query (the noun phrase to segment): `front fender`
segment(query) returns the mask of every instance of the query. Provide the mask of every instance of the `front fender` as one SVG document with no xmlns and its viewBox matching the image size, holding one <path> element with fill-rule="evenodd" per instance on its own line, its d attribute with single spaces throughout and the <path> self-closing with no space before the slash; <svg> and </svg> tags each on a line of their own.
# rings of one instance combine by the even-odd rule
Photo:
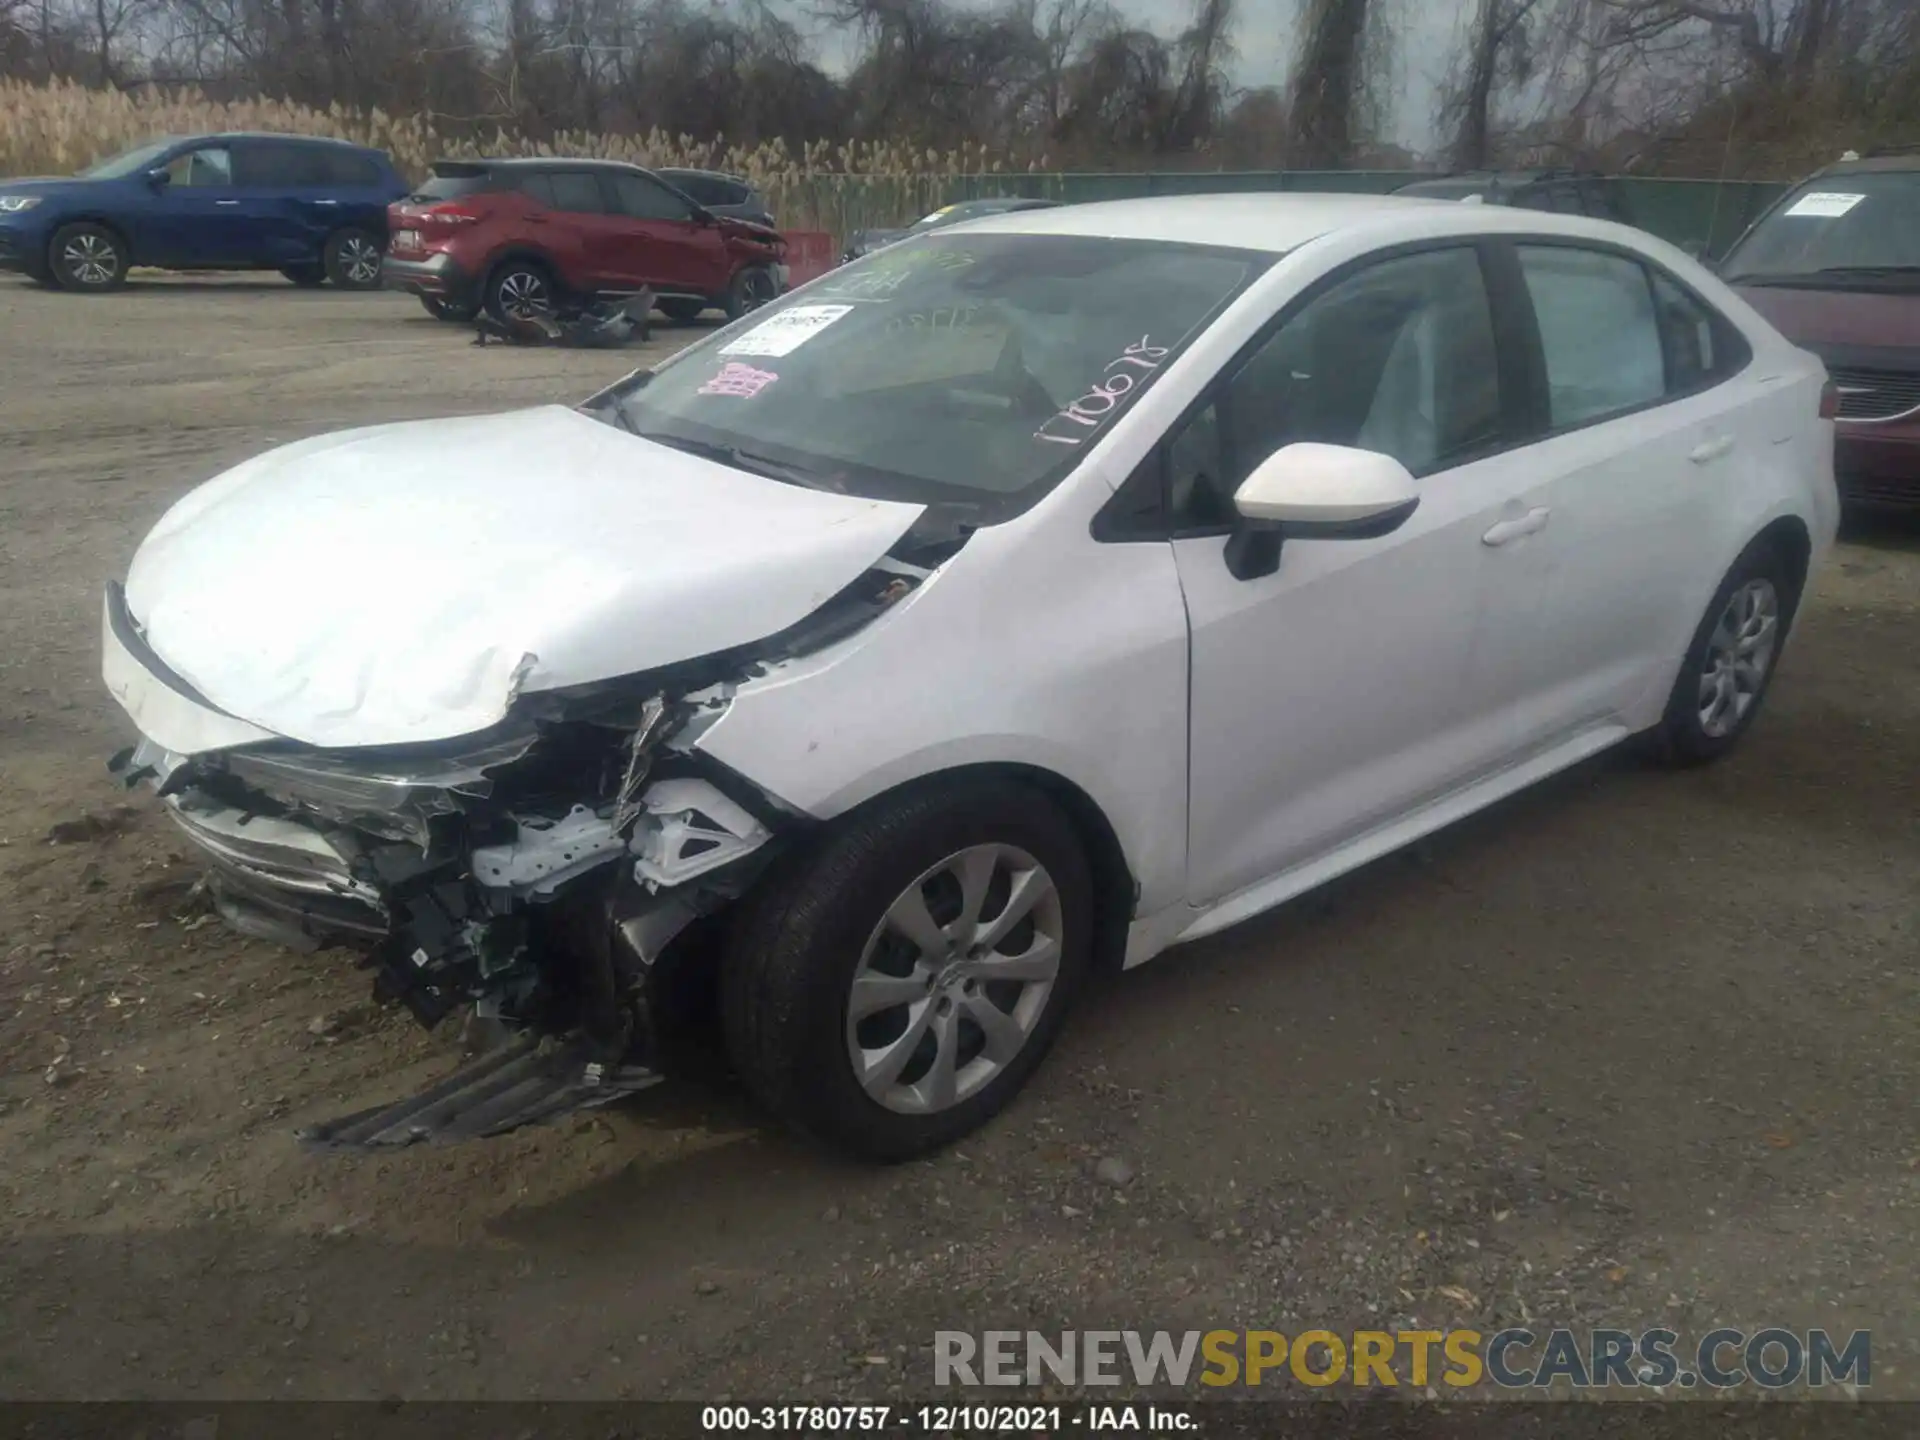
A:
<svg viewBox="0 0 1920 1440">
<path fill-rule="evenodd" d="M 900 785 L 965 766 L 1020 766 L 1044 771 L 1076 786 L 1103 814 L 1139 887 L 1142 912 L 1184 897 L 1186 851 L 1187 633 L 1184 608 L 1169 546 L 1077 544 L 1062 548 L 1025 544 L 1018 524 L 977 532 L 958 556 L 889 615 L 835 648 L 780 665 L 738 688 L 722 717 L 699 736 L 696 747 L 799 812 L 828 821 Z"/>
</svg>

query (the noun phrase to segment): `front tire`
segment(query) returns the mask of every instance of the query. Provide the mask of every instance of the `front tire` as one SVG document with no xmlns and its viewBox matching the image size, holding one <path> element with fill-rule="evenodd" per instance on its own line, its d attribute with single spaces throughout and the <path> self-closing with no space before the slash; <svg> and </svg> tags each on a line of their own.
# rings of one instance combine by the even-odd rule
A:
<svg viewBox="0 0 1920 1440">
<path fill-rule="evenodd" d="M 1764 540 L 1747 549 L 1720 585 L 1691 641 L 1661 721 L 1648 736 L 1655 757 L 1667 763 L 1682 766 L 1710 763 L 1729 753 L 1755 722 L 1773 678 L 1781 650 L 1799 601 L 1799 580 L 1778 546 Z"/>
<path fill-rule="evenodd" d="M 323 248 L 323 267 L 326 278 L 339 289 L 365 291 L 379 288 L 383 248 L 378 238 L 366 230 L 345 227 L 329 236 Z"/>
<path fill-rule="evenodd" d="M 771 270 L 760 266 L 752 266 L 738 272 L 730 283 L 726 299 L 726 313 L 729 320 L 736 320 L 778 298 L 779 289 L 778 282 Z"/>
<path fill-rule="evenodd" d="M 985 1124 L 1019 1092 L 1056 1037 L 1089 962 L 1093 910 L 1090 868 L 1072 824 L 1045 794 L 1011 780 L 917 787 L 858 811 L 767 877 L 742 905 L 722 968 L 722 1003 L 728 1050 L 749 1091 L 760 1103 L 802 1132 L 861 1158 L 897 1162 L 941 1148 Z"/>
<path fill-rule="evenodd" d="M 126 243 L 118 233 L 103 225 L 92 222 L 78 222 L 61 227 L 52 237 L 48 251 L 49 269 L 56 283 L 63 289 L 81 293 L 99 293 L 119 288 L 125 283 L 130 257 Z"/>
</svg>

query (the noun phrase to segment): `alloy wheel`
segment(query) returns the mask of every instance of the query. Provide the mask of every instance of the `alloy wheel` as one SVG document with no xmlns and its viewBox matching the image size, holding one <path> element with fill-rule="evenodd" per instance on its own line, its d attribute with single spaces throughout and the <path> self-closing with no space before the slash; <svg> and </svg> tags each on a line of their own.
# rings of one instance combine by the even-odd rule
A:
<svg viewBox="0 0 1920 1440">
<path fill-rule="evenodd" d="M 1757 702 L 1777 652 L 1780 629 L 1779 597 L 1773 582 L 1765 578 L 1754 578 L 1735 589 L 1708 639 L 1698 695 L 1698 717 L 1702 732 L 1710 739 L 1721 739 L 1737 730 Z"/>
<path fill-rule="evenodd" d="M 873 1101 L 900 1114 L 934 1114 L 959 1105 L 992 1081 L 1026 1046 L 1045 1011 L 1059 974 L 1064 936 L 1062 902 L 1054 880 L 1036 858 L 1011 845 L 985 844 L 961 850 L 928 869 L 894 900 L 866 944 L 847 997 L 846 1042 L 855 1078 Z"/>
<path fill-rule="evenodd" d="M 358 285 L 370 285 L 378 277 L 382 259 L 381 250 L 364 236 L 353 235 L 346 238 L 341 244 L 339 253 L 342 268 L 351 281 Z"/>
<path fill-rule="evenodd" d="M 547 284 L 542 276 L 530 270 L 515 270 L 502 277 L 496 291 L 499 308 L 505 316 L 524 320 L 547 314 L 552 307 Z"/>
<path fill-rule="evenodd" d="M 744 286 L 744 310 L 750 312 L 764 306 L 777 298 L 777 286 L 772 275 L 765 270 L 756 270 L 749 273 Z"/>
<path fill-rule="evenodd" d="M 97 286 L 110 284 L 119 270 L 119 259 L 116 248 L 106 236 L 90 231 L 69 238 L 62 250 L 62 262 L 70 276 L 82 285 Z"/>
</svg>

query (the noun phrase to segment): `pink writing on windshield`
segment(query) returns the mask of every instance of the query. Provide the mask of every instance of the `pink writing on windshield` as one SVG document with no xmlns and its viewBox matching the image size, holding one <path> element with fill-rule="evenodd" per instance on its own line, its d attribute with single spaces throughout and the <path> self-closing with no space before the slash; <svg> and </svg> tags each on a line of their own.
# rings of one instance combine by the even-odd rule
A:
<svg viewBox="0 0 1920 1440">
<path fill-rule="evenodd" d="M 1141 386 L 1170 353 L 1168 348 L 1151 345 L 1149 336 L 1143 336 L 1141 340 L 1127 346 L 1120 356 L 1106 366 L 1103 379 L 1095 383 L 1087 392 L 1057 413 L 1034 433 L 1037 440 L 1077 447 L 1091 436 L 1119 406 L 1125 397 Z"/>
</svg>

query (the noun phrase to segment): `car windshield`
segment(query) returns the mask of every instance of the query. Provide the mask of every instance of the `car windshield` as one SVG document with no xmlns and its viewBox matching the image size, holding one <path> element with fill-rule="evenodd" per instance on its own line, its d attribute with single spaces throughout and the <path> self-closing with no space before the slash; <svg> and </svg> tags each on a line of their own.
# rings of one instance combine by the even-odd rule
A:
<svg viewBox="0 0 1920 1440">
<path fill-rule="evenodd" d="M 116 179 L 129 177 L 150 168 L 170 149 L 178 142 L 172 138 L 153 142 L 125 151 L 78 172 L 77 179 Z"/>
<path fill-rule="evenodd" d="M 1733 283 L 1837 285 L 1871 282 L 1880 277 L 1901 279 L 1903 284 L 1920 283 L 1920 170 L 1829 176 L 1804 184 L 1766 217 L 1729 255 L 1722 266 L 1723 277 Z"/>
<path fill-rule="evenodd" d="M 969 523 L 984 524 L 1017 512 L 1065 473 L 1203 328 L 1276 258 L 1266 253 L 1099 237 L 960 234 L 910 240 L 839 268 L 816 284 L 685 351 L 594 406 L 636 434 L 814 488 L 956 508 Z"/>
<path fill-rule="evenodd" d="M 1033 208 L 1046 208 L 1021 201 L 988 201 L 961 202 L 935 212 L 914 223 L 909 233 L 917 234 L 992 215 Z"/>
</svg>

